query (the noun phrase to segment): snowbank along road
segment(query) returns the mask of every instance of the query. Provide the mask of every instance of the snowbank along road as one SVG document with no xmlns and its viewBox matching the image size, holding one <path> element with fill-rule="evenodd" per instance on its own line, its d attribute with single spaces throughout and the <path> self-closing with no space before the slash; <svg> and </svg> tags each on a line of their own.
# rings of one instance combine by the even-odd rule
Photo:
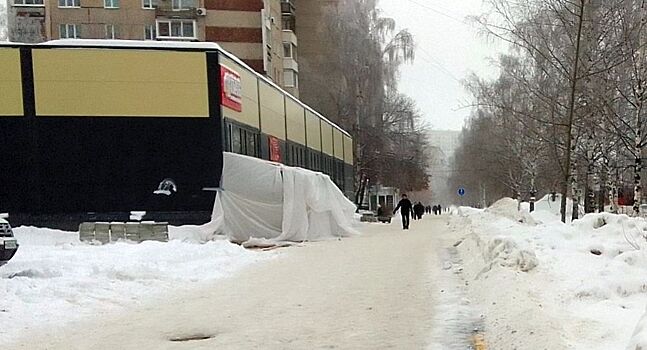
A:
<svg viewBox="0 0 647 350">
<path fill-rule="evenodd" d="M 438 278 L 443 272 L 443 236 L 447 226 L 444 220 L 430 217 L 420 221 L 413 221 L 411 230 L 402 232 L 397 221 L 390 225 L 367 224 L 362 236 L 345 240 L 313 243 L 281 250 L 277 259 L 249 267 L 234 277 L 218 281 L 209 286 L 169 297 L 165 301 L 139 307 L 119 316 L 79 323 L 63 331 L 43 332 L 36 338 L 24 339 L 8 347 L 22 349 L 312 349 L 438 349 L 431 345 L 434 325 L 434 304 L 439 297 Z"/>
</svg>

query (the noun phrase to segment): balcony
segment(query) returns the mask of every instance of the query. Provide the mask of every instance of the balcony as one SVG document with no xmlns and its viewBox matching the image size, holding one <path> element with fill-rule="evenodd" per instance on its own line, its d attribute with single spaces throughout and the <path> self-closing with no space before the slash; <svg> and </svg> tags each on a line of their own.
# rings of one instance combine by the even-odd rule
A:
<svg viewBox="0 0 647 350">
<path fill-rule="evenodd" d="M 156 10 L 156 16 L 161 17 L 177 19 L 197 19 L 198 17 L 197 7 L 198 0 L 159 0 Z"/>
<path fill-rule="evenodd" d="M 296 34 L 291 30 L 285 30 L 285 28 L 282 32 L 282 40 L 285 44 L 285 42 L 293 44 L 295 47 L 298 46 L 298 43 Z"/>
<path fill-rule="evenodd" d="M 299 72 L 299 67 L 298 63 L 294 58 L 290 57 L 287 57 L 283 59 L 283 66 L 284 70 L 290 70 L 295 72 Z"/>
<path fill-rule="evenodd" d="M 281 0 L 281 8 L 282 14 L 283 16 L 288 15 L 295 16 L 296 12 L 296 11 L 293 0 Z"/>
<path fill-rule="evenodd" d="M 42 6 L 14 6 L 13 9 L 15 16 L 24 18 L 31 17 L 38 17 L 45 18 L 45 9 L 44 5 Z"/>
</svg>

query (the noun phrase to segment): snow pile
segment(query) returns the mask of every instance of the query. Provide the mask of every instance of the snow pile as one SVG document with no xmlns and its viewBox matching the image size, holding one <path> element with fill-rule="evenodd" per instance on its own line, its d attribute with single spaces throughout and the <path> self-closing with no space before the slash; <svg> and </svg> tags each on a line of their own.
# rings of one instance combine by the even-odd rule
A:
<svg viewBox="0 0 647 350">
<path fill-rule="evenodd" d="M 505 237 L 498 237 L 491 240 L 490 241 L 487 247 L 486 253 L 484 254 L 485 260 L 489 265 L 486 270 L 491 270 L 492 266 L 496 264 L 503 267 L 506 267 L 521 270 L 519 271 L 527 272 L 535 268 L 538 264 L 538 262 L 534 252 L 529 250 L 520 248 L 516 241 Z"/>
<path fill-rule="evenodd" d="M 548 194 L 535 202 L 535 211 L 532 216 L 536 220 L 543 221 L 542 219 L 549 222 L 555 220 L 555 217 L 561 218 L 561 194 L 556 194 L 554 200 L 553 199 L 552 195 Z M 571 221 L 573 205 L 573 200 L 567 197 L 566 212 L 567 212 L 566 216 L 569 222 Z M 530 204 L 527 202 L 522 202 L 521 207 L 522 211 L 528 213 Z M 584 208 L 579 205 L 579 217 L 584 217 Z"/>
<path fill-rule="evenodd" d="M 642 316 L 635 329 L 634 333 L 627 349 L 628 350 L 642 350 L 647 349 L 647 309 L 644 315 Z"/>
<path fill-rule="evenodd" d="M 485 208 L 485 212 L 500 216 L 506 217 L 512 220 L 519 221 L 517 222 L 532 224 L 532 225 L 536 224 L 535 220 L 526 212 L 519 210 L 520 204 L 518 201 L 511 198 L 503 198 L 496 202 L 491 206 L 486 209 Z"/>
<path fill-rule="evenodd" d="M 564 224 L 559 221 L 559 208 L 539 205 L 533 214 L 513 212 L 512 200 L 505 200 L 491 209 L 481 212 L 471 212 L 462 217 L 452 217 L 452 224 L 465 232 L 464 241 L 457 247 L 465 263 L 465 273 L 470 284 L 470 297 L 480 305 L 485 316 L 486 330 L 491 347 L 497 349 L 532 348 L 537 344 L 542 344 L 542 348 L 557 349 L 567 348 L 601 350 L 626 349 L 635 328 L 636 332 L 631 350 L 638 344 L 647 350 L 647 330 L 647 313 L 638 325 L 647 303 L 647 222 L 643 219 L 605 213 L 587 215 L 571 224 Z M 519 216 L 532 218 L 534 222 L 518 220 Z"/>
<path fill-rule="evenodd" d="M 34 334 L 40 328 L 64 327 L 69 323 L 110 313 L 123 311 L 171 292 L 178 293 L 230 275 L 243 267 L 272 256 L 268 253 L 251 252 L 226 241 L 210 242 L 206 244 L 194 244 L 176 240 L 165 243 L 149 241 L 138 244 L 123 242 L 95 247 L 78 241 L 78 234 L 45 229 L 21 227 L 13 230 L 21 246 L 16 256 L 0 270 L 0 344 L 16 341 L 18 337 Z"/>
</svg>

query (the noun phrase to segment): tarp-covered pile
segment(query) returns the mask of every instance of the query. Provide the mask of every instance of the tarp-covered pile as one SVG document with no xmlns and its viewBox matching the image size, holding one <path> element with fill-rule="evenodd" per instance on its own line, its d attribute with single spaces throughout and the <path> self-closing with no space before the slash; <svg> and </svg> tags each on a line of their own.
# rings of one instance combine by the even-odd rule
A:
<svg viewBox="0 0 647 350">
<path fill-rule="evenodd" d="M 251 240 L 263 240 L 273 242 L 289 242 L 312 241 L 349 236 L 356 233 L 352 226 L 353 215 L 356 208 L 343 194 L 327 175 L 299 168 L 295 168 L 254 158 L 231 153 L 224 153 L 224 163 L 221 188 L 217 195 L 211 222 L 203 227 L 205 233 L 223 235 L 227 236 L 231 241 L 241 243 Z"/>
</svg>

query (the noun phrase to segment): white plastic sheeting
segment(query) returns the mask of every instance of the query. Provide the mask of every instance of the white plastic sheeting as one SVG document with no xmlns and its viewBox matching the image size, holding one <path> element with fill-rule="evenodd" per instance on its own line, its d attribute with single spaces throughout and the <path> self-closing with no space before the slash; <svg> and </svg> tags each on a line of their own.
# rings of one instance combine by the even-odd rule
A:
<svg viewBox="0 0 647 350">
<path fill-rule="evenodd" d="M 343 194 L 327 175 L 299 168 L 295 168 L 250 157 L 225 152 L 221 188 L 217 194 L 211 222 L 203 227 L 207 236 L 215 234 L 227 236 L 231 241 L 241 243 L 256 239 L 268 240 L 276 242 L 293 242 L 322 240 L 353 235 L 357 233 L 351 226 L 356 207 Z"/>
</svg>

